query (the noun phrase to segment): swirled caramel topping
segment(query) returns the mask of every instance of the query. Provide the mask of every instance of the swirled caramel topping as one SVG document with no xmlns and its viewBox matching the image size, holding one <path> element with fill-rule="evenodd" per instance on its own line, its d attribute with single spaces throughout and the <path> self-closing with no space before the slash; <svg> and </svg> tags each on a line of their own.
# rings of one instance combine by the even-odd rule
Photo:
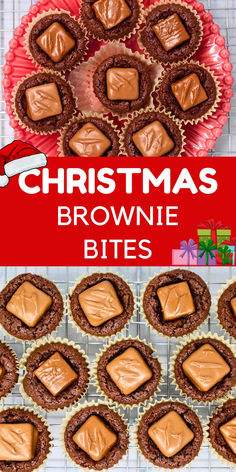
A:
<svg viewBox="0 0 236 472">
<path fill-rule="evenodd" d="M 54 22 L 37 38 L 36 42 L 45 53 L 51 58 L 53 62 L 58 63 L 73 49 L 75 45 L 75 41 L 69 32 L 58 22 Z"/>
<path fill-rule="evenodd" d="M 236 416 L 229 421 L 223 425 L 219 428 L 221 433 L 223 436 L 226 442 L 229 446 L 235 455 L 236 453 Z"/>
<path fill-rule="evenodd" d="M 79 129 L 77 133 L 73 136 L 69 142 L 69 145 L 76 155 L 86 157 L 99 157 L 104 155 L 111 145 L 111 141 L 92 123 L 87 123 Z"/>
<path fill-rule="evenodd" d="M 120 302 L 115 289 L 111 282 L 107 281 L 103 281 L 91 287 L 83 292 L 79 294 L 79 302 L 83 311 L 89 322 L 93 326 L 99 326 L 109 320 L 119 315 L 123 312 L 123 308 Z"/>
<path fill-rule="evenodd" d="M 236 316 L 236 297 L 235 297 L 231 299 L 230 304 L 234 315 Z"/>
<path fill-rule="evenodd" d="M 189 40 L 190 36 L 187 31 L 184 25 L 178 15 L 178 14 L 174 13 L 174 14 L 170 16 L 165 19 L 160 20 L 157 24 L 152 27 L 154 31 L 161 44 L 165 50 L 165 51 L 169 51 L 178 46 Z"/>
<path fill-rule="evenodd" d="M 98 0 L 93 3 L 92 7 L 94 11 L 96 16 L 101 22 L 105 29 L 108 30 L 113 28 L 123 22 L 127 18 L 131 15 L 131 11 L 125 0 Z"/>
<path fill-rule="evenodd" d="M 57 352 L 48 359 L 39 366 L 34 372 L 34 374 L 42 383 L 54 397 L 55 397 L 71 385 L 78 378 L 77 374 L 63 358 L 60 353 Z"/>
<path fill-rule="evenodd" d="M 57 86 L 55 83 L 47 83 L 49 84 L 44 84 L 27 89 L 25 93 L 26 98 L 27 110 L 27 114 L 30 119 L 34 121 L 38 121 L 49 117 L 58 115 L 62 113 L 62 105 Z"/>
<path fill-rule="evenodd" d="M 191 292 L 189 286 L 187 282 L 182 282 L 173 284 L 166 286 L 160 287 L 157 291 L 157 293 L 162 309 L 164 321 L 169 321 L 174 320 L 181 317 L 189 315 L 195 312 L 195 308 Z"/>
<path fill-rule="evenodd" d="M 76 433 L 73 437 L 74 442 L 84 451 L 95 461 L 99 461 L 104 458 L 109 451 L 110 451 L 117 441 L 117 435 L 109 428 L 106 425 L 99 417 L 95 415 L 91 415 Z"/>
<path fill-rule="evenodd" d="M 172 457 L 180 451 L 189 443 L 193 440 L 194 436 L 193 432 L 187 425 L 180 415 L 176 411 L 171 411 L 156 422 L 149 428 L 148 433 L 151 438 L 156 445 L 160 450 L 164 456 L 168 457 Z"/>
<path fill-rule="evenodd" d="M 119 389 L 124 395 L 128 395 L 138 389 L 142 385 L 149 380 L 152 376 L 152 372 L 137 349 L 130 347 L 120 355 L 114 358 L 106 367 L 106 369 L 112 379 Z"/>
<path fill-rule="evenodd" d="M 200 391 L 207 392 L 219 382 L 230 372 L 230 368 L 221 355 L 214 348 L 211 344 L 204 344 L 186 359 L 183 364 L 183 370 L 185 374 L 190 380 Z"/>
<path fill-rule="evenodd" d="M 117 68 L 116 67 L 108 69 L 106 77 L 107 85 L 107 95 L 109 100 L 124 100 L 128 101 L 135 100 L 139 98 L 139 74 L 137 69 L 133 68 Z"/>
<path fill-rule="evenodd" d="M 38 431 L 32 424 L 28 423 L 19 423 L 15 424 L 5 423 L 0 425 L 0 461 L 8 461 L 12 462 L 17 461 L 29 461 L 34 458 L 38 437 Z"/>
<path fill-rule="evenodd" d="M 197 74 L 193 73 L 179 80 L 171 85 L 172 92 L 177 100 L 183 111 L 186 111 L 202 103 L 208 99 L 205 89 L 203 87 Z"/>
<path fill-rule="evenodd" d="M 6 307 L 7 310 L 19 319 L 29 327 L 33 327 L 37 325 L 37 324 L 50 307 L 52 303 L 52 298 L 44 292 L 36 287 L 31 283 L 26 281 L 17 289 L 11 298 Z"/>
<path fill-rule="evenodd" d="M 173 149 L 174 145 L 173 141 L 170 137 L 162 124 L 158 121 L 155 121 L 141 129 L 132 136 L 135 145 L 139 150 L 143 156 L 148 157 L 158 157 L 162 156 L 166 154 Z"/>
</svg>

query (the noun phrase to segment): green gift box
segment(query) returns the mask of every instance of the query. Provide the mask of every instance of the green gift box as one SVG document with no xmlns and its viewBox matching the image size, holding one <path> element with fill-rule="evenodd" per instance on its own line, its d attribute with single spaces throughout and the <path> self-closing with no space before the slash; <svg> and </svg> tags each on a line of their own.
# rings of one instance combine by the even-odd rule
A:
<svg viewBox="0 0 236 472">
<path fill-rule="evenodd" d="M 210 238 L 211 240 L 211 233 L 212 233 L 211 229 L 198 229 L 197 231 L 198 235 L 199 243 L 202 242 L 203 242 L 207 243 Z"/>
<path fill-rule="evenodd" d="M 231 236 L 231 230 L 229 229 L 217 229 L 216 234 L 217 232 L 217 247 L 221 246 L 224 241 L 229 240 L 230 240 Z"/>
</svg>

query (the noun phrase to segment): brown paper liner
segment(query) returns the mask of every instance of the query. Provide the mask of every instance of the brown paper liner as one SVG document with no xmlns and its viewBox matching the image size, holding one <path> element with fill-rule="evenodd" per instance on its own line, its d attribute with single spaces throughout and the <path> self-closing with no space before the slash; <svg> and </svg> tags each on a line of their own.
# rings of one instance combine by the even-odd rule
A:
<svg viewBox="0 0 236 472">
<path fill-rule="evenodd" d="M 193 125 L 203 121 L 213 115 L 216 110 L 217 109 L 222 95 L 221 90 L 220 84 L 213 71 L 208 67 L 198 61 L 192 61 L 186 62 L 179 62 L 174 64 L 165 71 L 163 73 L 161 77 L 159 78 L 157 86 L 155 90 L 156 97 L 159 103 L 160 108 L 165 110 L 166 112 L 170 112 L 171 116 L 173 117 L 183 124 L 189 124 Z M 209 110 L 205 114 L 198 118 L 194 119 L 182 119 L 175 116 L 173 112 L 167 109 L 160 99 L 159 94 L 160 87 L 163 80 L 168 74 L 172 70 L 184 65 L 184 64 L 189 65 L 196 65 L 207 71 L 212 77 L 214 81 L 216 89 L 216 98 L 215 102 Z"/>
<path fill-rule="evenodd" d="M 8 349 L 14 358 L 16 363 L 16 373 L 19 377 L 19 361 L 17 356 L 15 352 L 6 342 L 2 341 L 0 342 L 5 345 Z M 11 394 L 12 391 L 16 384 L 17 384 L 18 380 L 17 380 L 13 386 L 2 396 L 0 398 L 0 402 L 4 402 L 4 401 L 9 394 Z"/>
<path fill-rule="evenodd" d="M 72 71 L 69 76 L 69 80 L 75 88 L 75 93 L 79 110 L 85 113 L 89 112 L 102 113 L 112 113 L 113 116 L 123 117 L 127 115 L 122 115 L 117 112 L 111 111 L 104 106 L 96 96 L 93 89 L 93 77 L 97 68 L 103 61 L 109 57 L 120 54 L 126 55 L 137 58 L 146 64 L 153 83 L 153 87 L 150 94 L 150 101 L 149 105 L 153 106 L 152 94 L 157 84 L 157 80 L 160 76 L 163 69 L 160 64 L 155 64 L 144 56 L 136 52 L 134 53 L 122 43 L 117 42 L 113 42 L 101 47 L 100 50 L 95 53 L 95 55 Z M 84 92 L 80 95 L 81 89 Z M 77 89 L 76 84 L 78 84 Z"/>
<path fill-rule="evenodd" d="M 65 13 L 78 23 L 81 28 L 83 33 L 84 33 L 85 47 L 84 53 L 75 65 L 70 68 L 66 68 L 66 70 L 61 69 L 60 73 L 64 73 L 69 72 L 79 63 L 81 63 L 84 59 L 88 51 L 88 37 L 87 32 L 81 20 L 73 15 L 69 11 L 62 9 L 58 10 L 58 9 L 53 10 L 51 9 L 46 12 L 37 15 L 28 26 L 25 35 L 24 41 L 24 45 L 26 52 L 27 55 L 33 63 L 38 65 L 41 68 L 45 68 L 40 64 L 39 64 L 35 58 L 32 55 L 29 48 L 29 40 L 31 31 L 37 22 L 49 15 L 60 14 Z M 47 70 L 49 70 L 53 72 L 57 72 L 53 68 L 47 67 Z"/>
<path fill-rule="evenodd" d="M 129 430 L 127 421 L 124 416 L 124 414 L 118 413 L 114 407 L 110 405 L 107 405 L 102 401 L 98 399 L 95 403 L 95 401 L 89 402 L 85 401 L 82 406 L 81 404 L 76 407 L 72 407 L 72 411 L 68 412 L 66 416 L 63 420 L 60 432 L 60 439 L 64 455 L 69 461 L 69 462 L 75 466 L 75 463 L 69 455 L 66 449 L 65 445 L 64 436 L 67 425 L 74 415 L 83 409 L 84 409 L 88 407 L 102 405 L 108 406 L 112 411 L 119 414 L 124 423 L 127 427 L 127 434 L 129 434 Z M 118 462 L 118 463 L 108 469 L 102 469 L 103 472 L 114 469 L 112 468 L 114 467 L 119 467 L 120 462 L 121 462 L 128 453 L 128 448 L 126 452 L 123 456 Z M 77 467 L 83 471 L 87 472 L 91 472 L 92 469 L 85 468 L 76 464 Z"/>
<path fill-rule="evenodd" d="M 20 387 L 19 389 L 21 394 L 23 398 L 31 403 L 35 408 L 39 408 L 43 412 L 48 410 L 39 405 L 25 392 L 23 383 L 26 372 L 26 365 L 29 357 L 38 347 L 43 346 L 49 344 L 59 343 L 71 346 L 75 349 L 82 355 L 86 362 L 88 370 L 88 382 L 87 386 L 81 396 L 72 402 L 70 406 L 61 408 L 59 407 L 49 411 L 51 412 L 60 411 L 66 410 L 77 403 L 77 402 L 82 400 L 82 398 L 86 395 L 91 377 L 91 369 L 88 357 L 87 356 L 84 351 L 80 348 L 78 344 L 65 338 L 63 339 L 59 337 L 54 338 L 52 335 L 48 338 L 44 338 L 39 340 L 31 345 L 23 355 L 20 362 L 20 368 L 24 373 L 19 380 Z"/>
<path fill-rule="evenodd" d="M 217 398 L 211 401 L 202 401 L 204 400 L 199 401 L 188 396 L 181 388 L 178 384 L 175 378 L 174 369 L 175 363 L 178 355 L 186 345 L 193 341 L 206 338 L 210 338 L 221 342 L 227 346 L 230 349 L 234 356 L 236 356 L 236 350 L 224 336 L 219 336 L 215 333 L 208 332 L 208 333 L 199 332 L 195 334 L 190 334 L 186 340 L 186 338 L 182 341 L 180 341 L 180 345 L 176 346 L 176 350 L 173 355 L 170 359 L 171 362 L 170 367 L 170 379 L 172 379 L 172 383 L 175 387 L 179 395 L 183 396 L 186 400 L 190 399 L 192 404 L 204 405 L 211 404 L 214 402 L 220 403 L 229 399 L 231 394 L 236 391 L 236 387 L 232 386 L 230 390 L 222 397 Z"/>
<path fill-rule="evenodd" d="M 163 372 L 163 368 L 161 363 L 157 356 L 157 352 L 150 343 L 147 342 L 146 339 L 140 339 L 138 336 L 134 338 L 131 335 L 127 337 L 124 334 L 120 336 L 115 335 L 115 339 L 110 340 L 109 343 L 104 346 L 96 355 L 96 361 L 95 365 L 92 369 L 92 378 L 93 382 L 96 387 L 96 391 L 100 397 L 104 397 L 105 400 L 108 405 L 112 404 L 116 408 L 122 407 L 124 409 L 129 409 L 131 410 L 136 407 L 145 408 L 149 401 L 150 402 L 157 401 L 157 396 L 160 392 L 160 386 L 164 383 Z M 105 393 L 100 386 L 97 376 L 97 369 L 98 363 L 103 354 L 113 345 L 120 342 L 120 341 L 129 340 L 129 339 L 136 340 L 144 344 L 150 348 L 153 352 L 152 356 L 157 359 L 160 365 L 161 369 L 161 375 L 159 383 L 155 392 L 148 397 L 144 402 L 136 403 L 131 405 L 127 404 L 123 404 L 116 401 L 108 397 Z"/>
<path fill-rule="evenodd" d="M 199 15 L 197 13 L 195 9 L 190 5 L 180 0 L 161 0 L 157 3 L 155 3 L 149 6 L 145 11 L 144 17 L 144 21 L 145 23 L 147 17 L 151 12 L 151 11 L 160 6 L 163 5 L 167 6 L 168 5 L 175 4 L 180 5 L 191 11 L 195 16 L 199 24 L 200 30 L 200 34 L 198 43 L 196 43 L 196 47 L 193 50 L 193 51 L 183 58 L 183 60 L 187 60 L 195 54 L 199 48 L 201 44 L 203 36 L 203 25 Z M 156 59 L 146 48 L 142 42 L 141 35 L 142 30 L 141 29 L 138 33 L 138 42 L 139 48 L 143 51 L 155 61 L 157 61 L 157 57 Z M 161 63 L 165 63 L 166 65 L 171 64 L 177 64 L 172 61 L 170 64 L 167 60 L 167 62 L 162 62 L 161 60 Z M 179 62 L 178 60 L 177 63 Z"/>
<path fill-rule="evenodd" d="M 78 121 L 82 120 L 86 118 L 96 118 L 100 119 L 104 121 L 111 126 L 114 131 L 118 134 L 118 127 L 110 120 L 107 117 L 97 113 L 95 113 L 89 112 L 91 113 L 81 114 L 76 118 L 73 118 L 68 124 L 67 126 L 62 129 L 60 133 L 60 137 L 58 139 L 58 147 L 59 157 L 65 157 L 65 155 L 63 149 L 63 142 L 65 135 L 67 131 L 70 127 L 71 126 Z M 120 151 L 119 154 L 117 155 L 120 155 Z"/>
<path fill-rule="evenodd" d="M 146 113 L 157 112 L 162 114 L 168 117 L 176 123 L 181 133 L 182 139 L 182 146 L 181 150 L 179 154 L 179 157 L 183 155 L 185 148 L 186 143 L 186 139 L 184 131 L 181 124 L 178 119 L 174 118 L 171 112 L 163 111 L 164 110 L 161 111 L 158 107 L 157 109 L 151 108 L 146 108 L 138 111 L 135 111 L 132 115 L 132 117 L 128 118 L 123 127 L 122 128 L 120 138 L 120 150 L 122 155 L 127 155 L 124 141 L 126 132 L 133 119 L 141 115 Z"/>
<path fill-rule="evenodd" d="M 73 85 L 68 81 L 65 81 L 65 79 L 61 73 L 56 72 L 49 69 L 45 69 L 41 67 L 38 71 L 39 72 L 34 72 L 22 78 L 17 84 L 13 90 L 12 94 L 11 103 L 13 114 L 15 119 L 20 125 L 24 130 L 28 131 L 33 134 L 40 135 L 51 135 L 58 132 L 64 127 L 65 127 L 65 123 L 63 126 L 52 131 L 38 131 L 32 129 L 22 122 L 17 112 L 15 104 L 15 99 L 17 92 L 19 88 L 23 83 L 26 80 L 40 73 L 44 73 L 56 76 L 58 77 L 68 84 L 72 91 L 73 96 L 76 102 L 74 111 L 72 115 L 73 116 L 74 116 L 77 110 L 77 100 L 74 89 Z"/>
</svg>

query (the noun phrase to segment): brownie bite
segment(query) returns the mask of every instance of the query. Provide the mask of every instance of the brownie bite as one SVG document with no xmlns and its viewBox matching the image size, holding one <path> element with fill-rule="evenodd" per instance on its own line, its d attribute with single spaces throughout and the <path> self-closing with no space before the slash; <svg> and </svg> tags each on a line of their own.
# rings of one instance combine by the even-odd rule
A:
<svg viewBox="0 0 236 472">
<path fill-rule="evenodd" d="M 96 39 L 103 40 L 114 40 L 121 39 L 129 35 L 136 27 L 139 21 L 141 11 L 140 10 L 140 4 L 138 0 L 82 0 L 81 17 L 87 29 Z"/>
<path fill-rule="evenodd" d="M 86 43 L 85 34 L 80 27 L 78 22 L 66 13 L 53 13 L 42 17 L 33 26 L 27 39 L 28 43 L 27 45 L 34 59 L 42 66 L 57 71 L 67 71 L 73 67 L 78 62 L 82 59 L 86 49 Z"/>
<path fill-rule="evenodd" d="M 8 394 L 18 381 L 18 363 L 17 358 L 14 352 L 4 343 L 0 341 L 0 398 L 4 397 Z"/>
<path fill-rule="evenodd" d="M 144 29 L 141 32 L 141 40 L 145 48 L 154 59 L 164 63 L 172 63 L 180 61 L 193 55 L 200 45 L 202 34 L 202 28 L 200 20 L 196 13 L 186 6 L 170 2 L 157 6 L 146 16 Z"/>
<path fill-rule="evenodd" d="M 232 336 L 236 339 L 236 282 L 232 282 L 223 292 L 220 297 L 218 303 L 218 309 L 217 311 L 219 320 L 224 329 Z"/>
<path fill-rule="evenodd" d="M 218 407 L 216 411 L 213 414 L 209 424 L 209 437 L 211 445 L 216 452 L 220 456 L 225 460 L 230 462 L 236 464 L 236 400 L 232 399 L 224 403 L 223 406 Z"/>
</svg>

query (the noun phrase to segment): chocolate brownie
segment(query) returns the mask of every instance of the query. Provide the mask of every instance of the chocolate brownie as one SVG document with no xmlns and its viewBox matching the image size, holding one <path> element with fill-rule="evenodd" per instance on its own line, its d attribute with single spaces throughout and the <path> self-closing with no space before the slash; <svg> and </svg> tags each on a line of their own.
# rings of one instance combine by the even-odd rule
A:
<svg viewBox="0 0 236 472">
<path fill-rule="evenodd" d="M 119 139 L 117 134 L 110 124 L 104 120 L 99 118 L 91 117 L 86 118 L 82 118 L 77 120 L 73 123 L 64 131 L 63 136 L 63 140 L 62 144 L 64 156 L 76 156 L 75 151 L 74 153 L 69 144 L 70 141 L 77 132 L 87 123 L 92 123 L 111 141 L 111 145 L 105 153 L 103 157 L 118 156 L 119 152 Z"/>
<path fill-rule="evenodd" d="M 94 406 L 85 407 L 73 416 L 67 425 L 64 436 L 66 450 L 72 460 L 81 467 L 96 470 L 110 469 L 113 465 L 117 464 L 122 457 L 127 452 L 128 444 L 127 429 L 121 417 L 117 413 L 110 409 L 105 405 L 92 405 Z M 73 437 L 78 430 L 88 419 L 92 414 L 103 420 L 110 430 L 112 430 L 117 436 L 116 444 L 112 448 L 105 456 L 104 458 L 98 461 L 94 461 L 89 455 L 77 446 L 73 439 Z"/>
<path fill-rule="evenodd" d="M 217 310 L 219 320 L 224 329 L 232 336 L 236 339 L 236 317 L 233 311 L 231 304 L 231 300 L 235 297 L 236 297 L 236 282 L 235 282 L 230 285 L 227 288 L 222 294 L 218 302 L 218 312 Z"/>
<path fill-rule="evenodd" d="M 78 23 L 72 17 L 65 13 L 56 13 L 54 14 L 46 15 L 35 24 L 30 32 L 28 46 L 33 57 L 41 66 L 52 69 L 56 71 L 67 71 L 73 67 L 83 56 L 85 52 L 86 41 L 85 40 L 85 35 Z M 47 53 L 38 45 L 37 40 L 51 25 L 55 23 L 55 22 L 62 26 L 73 39 L 75 43 L 74 47 L 58 62 L 53 61 Z M 60 42 L 57 49 L 60 50 Z M 54 47 L 57 46 L 54 42 Z"/>
<path fill-rule="evenodd" d="M 202 338 L 204 339 L 195 340 L 185 345 L 178 355 L 175 362 L 174 371 L 176 381 L 181 390 L 189 397 L 195 400 L 205 402 L 214 400 L 222 397 L 236 385 L 236 360 L 231 350 L 224 344 L 220 341 L 212 338 Z M 183 371 L 183 362 L 192 354 L 205 344 L 210 344 L 220 355 L 229 366 L 231 371 L 219 382 L 207 391 L 200 391 L 190 380 Z"/>
<path fill-rule="evenodd" d="M 126 6 L 131 10 L 130 15 L 116 25 L 111 28 L 106 29 L 103 24 L 100 20 L 96 15 L 93 6 L 98 0 L 83 0 L 82 4 L 81 13 L 81 17 L 86 27 L 91 34 L 98 39 L 103 40 L 114 40 L 121 39 L 128 35 L 136 26 L 139 19 L 140 13 L 140 8 L 138 0 L 125 0 Z M 115 8 L 117 17 L 119 16 L 121 9 L 124 3 L 123 0 L 113 0 L 114 4 L 112 6 L 113 10 Z M 114 14 L 109 16 L 108 14 L 109 18 L 114 18 Z M 109 1 L 111 5 L 111 0 L 108 0 Z"/>
<path fill-rule="evenodd" d="M 71 312 L 74 320 L 82 330 L 95 336 L 110 336 L 116 333 L 122 329 L 130 318 L 132 317 L 134 308 L 134 301 L 132 292 L 127 283 L 117 275 L 110 273 L 95 273 L 84 278 L 75 288 L 70 298 L 70 302 Z M 92 326 L 89 322 L 79 302 L 79 295 L 88 289 L 104 281 L 109 281 L 114 287 L 124 311 L 119 315 L 105 322 L 99 326 Z"/>
<path fill-rule="evenodd" d="M 183 63 L 182 65 L 178 65 L 167 72 L 162 79 L 159 90 L 159 97 L 161 104 L 165 107 L 167 111 L 171 111 L 175 116 L 177 118 L 181 120 L 197 120 L 206 114 L 213 106 L 216 102 L 217 96 L 217 91 L 215 81 L 212 75 L 204 68 L 196 64 L 191 64 Z M 195 74 L 198 78 L 207 96 L 207 99 L 201 103 L 185 111 L 181 107 L 173 93 L 171 86 L 180 80 L 191 75 L 191 74 Z M 186 98 L 186 93 L 182 87 L 184 93 Z M 189 89 L 189 94 L 191 91 L 191 86 Z"/>
<path fill-rule="evenodd" d="M 229 400 L 220 407 L 218 407 L 215 413 L 213 413 L 212 417 L 209 424 L 209 436 L 211 444 L 215 451 L 226 460 L 231 462 L 236 463 L 236 454 L 232 450 L 226 441 L 221 433 L 219 428 L 229 421 L 236 417 L 236 399 L 232 399 L 234 400 Z"/>
<path fill-rule="evenodd" d="M 2 472 L 30 472 L 34 470 L 39 468 L 46 458 L 49 452 L 50 446 L 50 437 L 48 429 L 45 423 L 31 410 L 27 410 L 19 408 L 10 408 L 0 412 L 0 424 L 7 423 L 30 423 L 36 428 L 38 432 L 38 436 L 35 454 L 34 458 L 28 461 L 15 461 L 11 462 L 7 461 L 0 461 L 0 468 Z"/>
<path fill-rule="evenodd" d="M 33 351 L 27 359 L 25 376 L 23 380 L 23 386 L 25 391 L 33 400 L 36 403 L 46 410 L 55 410 L 55 409 L 67 407 L 73 403 L 81 397 L 87 387 L 89 378 L 88 375 L 88 369 L 86 361 L 81 353 L 72 346 L 65 344 L 56 342 L 40 346 Z M 55 398 L 50 392 L 36 376 L 34 372 L 41 364 L 51 357 L 55 353 L 60 353 L 63 358 L 78 375 L 77 379 L 67 388 L 60 393 Z"/>
<path fill-rule="evenodd" d="M 165 129 L 167 133 L 174 143 L 174 146 L 171 151 L 164 155 L 167 156 L 179 156 L 182 149 L 183 144 L 183 140 L 180 126 L 176 124 L 174 120 L 162 113 L 156 112 L 150 112 L 146 113 L 141 113 L 131 121 L 125 133 L 124 139 L 125 149 L 128 156 L 142 156 L 141 152 L 136 146 L 132 138 L 134 134 L 146 126 L 150 124 L 155 121 L 159 121 Z"/>
<path fill-rule="evenodd" d="M 100 387 L 109 398 L 122 404 L 131 405 L 143 402 L 151 396 L 156 390 L 161 378 L 161 368 L 157 359 L 153 357 L 153 352 L 151 348 L 143 343 L 135 339 L 129 339 L 118 342 L 107 349 L 102 355 L 98 363 L 97 370 L 97 376 Z M 144 361 L 152 372 L 152 378 L 146 382 L 133 392 L 127 395 L 123 395 L 106 370 L 107 365 L 114 359 L 125 351 L 131 347 L 136 349 L 141 355 Z"/>
<path fill-rule="evenodd" d="M 195 330 L 208 316 L 211 304 L 211 296 L 206 284 L 198 275 L 190 271 L 179 269 L 174 270 L 163 273 L 157 276 L 149 282 L 144 293 L 143 304 L 144 312 L 150 324 L 159 332 L 171 337 L 175 337 L 182 336 Z M 187 282 L 192 296 L 195 308 L 195 312 L 190 315 L 168 321 L 165 321 L 163 317 L 163 313 L 160 301 L 157 295 L 157 290 L 162 287 L 180 283 L 185 281 Z"/>
<path fill-rule="evenodd" d="M 68 81 L 67 82 L 58 75 L 52 73 L 40 72 L 25 79 L 18 87 L 14 100 L 16 113 L 23 124 L 33 131 L 44 133 L 56 132 L 68 123 L 74 112 L 76 104 L 71 87 Z M 59 95 L 62 109 L 62 112 L 54 116 L 51 116 L 35 121 L 29 117 L 27 110 L 26 91 L 35 87 L 41 86 L 48 84 L 55 84 Z M 40 100 L 40 107 L 43 106 L 44 95 L 42 92 Z"/>
<path fill-rule="evenodd" d="M 18 380 L 18 364 L 17 360 L 15 356 L 8 346 L 2 342 L 0 342 L 0 364 L 2 369 L 2 373 L 0 377 L 0 398 L 4 397 L 8 393 L 9 393 L 14 386 Z"/>
<path fill-rule="evenodd" d="M 192 55 L 200 44 L 201 34 L 201 28 L 199 20 L 197 18 L 195 13 L 188 8 L 182 5 L 171 3 L 172 4 L 159 5 L 150 12 L 147 17 L 145 26 L 141 33 L 141 39 L 144 46 L 153 58 L 163 63 L 171 63 L 180 61 Z M 166 51 L 152 28 L 160 21 L 164 21 L 176 13 L 188 34 L 189 39 L 174 47 Z"/>
<path fill-rule="evenodd" d="M 167 401 L 157 404 L 149 409 L 143 416 L 139 424 L 137 433 L 138 439 L 138 444 L 144 456 L 157 467 L 170 469 L 180 468 L 191 462 L 198 454 L 203 440 L 203 431 L 199 420 L 194 411 L 184 404 L 176 402 Z M 194 435 L 193 440 L 189 443 L 175 455 L 171 457 L 166 457 L 155 444 L 148 433 L 149 428 L 157 421 L 171 411 L 174 411 L 178 413 Z"/>
<path fill-rule="evenodd" d="M 17 276 L 9 282 L 0 294 L 0 323 L 9 334 L 23 340 L 31 340 L 39 338 L 54 331 L 60 322 L 63 314 L 63 309 L 64 309 L 62 296 L 55 285 L 50 281 L 40 276 L 34 274 L 26 273 Z M 29 282 L 52 298 L 52 303 L 50 307 L 42 317 L 35 327 L 30 327 L 25 324 L 18 318 L 8 311 L 6 307 L 11 298 L 18 288 L 26 281 Z"/>
<path fill-rule="evenodd" d="M 134 56 L 124 55 L 116 55 L 106 59 L 99 65 L 94 74 L 93 80 L 94 92 L 97 97 L 102 103 L 108 109 L 119 114 L 125 114 L 139 109 L 146 106 L 150 99 L 150 95 L 152 87 L 150 76 L 147 66 L 140 60 Z M 139 83 L 139 91 L 138 98 L 133 100 L 111 100 L 108 98 L 107 87 L 107 73 L 111 68 L 116 68 L 120 69 L 127 68 L 135 69 L 138 73 Z"/>
</svg>

